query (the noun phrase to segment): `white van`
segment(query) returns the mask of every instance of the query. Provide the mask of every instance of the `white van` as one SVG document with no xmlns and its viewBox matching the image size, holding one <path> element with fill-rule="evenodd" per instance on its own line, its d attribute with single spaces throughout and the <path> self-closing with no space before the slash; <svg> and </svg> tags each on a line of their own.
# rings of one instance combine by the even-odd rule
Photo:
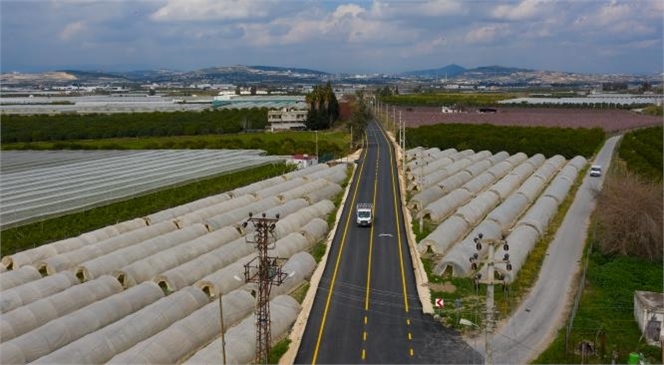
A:
<svg viewBox="0 0 664 365">
<path fill-rule="evenodd" d="M 601 176 L 602 171 L 602 167 L 599 165 L 592 165 L 590 169 L 590 176 L 593 177 L 597 177 Z"/>
</svg>

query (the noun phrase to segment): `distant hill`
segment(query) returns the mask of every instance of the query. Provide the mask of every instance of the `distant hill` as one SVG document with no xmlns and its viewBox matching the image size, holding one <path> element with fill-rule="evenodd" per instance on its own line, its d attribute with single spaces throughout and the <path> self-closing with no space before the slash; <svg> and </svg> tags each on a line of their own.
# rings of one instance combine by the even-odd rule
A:
<svg viewBox="0 0 664 365">
<path fill-rule="evenodd" d="M 515 73 L 524 72 L 535 72 L 535 70 L 509 67 L 506 67 L 495 65 L 491 66 L 485 66 L 479 67 L 472 69 L 466 69 L 464 74 L 469 74 L 471 73 L 478 74 L 478 73 L 487 75 L 496 76 L 507 76 Z"/>
<path fill-rule="evenodd" d="M 302 68 L 288 68 L 284 67 L 266 66 L 248 66 L 248 68 L 258 70 L 272 72 L 287 72 L 303 74 L 322 75 L 328 75 L 330 74 L 322 71 Z"/>
<path fill-rule="evenodd" d="M 419 70 L 402 73 L 402 75 L 406 76 L 410 76 L 430 78 L 437 78 L 454 77 L 463 73 L 466 71 L 466 68 L 455 64 L 452 64 L 436 69 Z"/>
<path fill-rule="evenodd" d="M 94 71 L 67 70 L 61 70 L 55 72 L 60 72 L 68 74 L 74 76 L 77 80 L 81 81 L 105 79 L 110 79 L 114 80 L 119 79 L 126 79 L 126 77 L 120 74 L 106 72 Z"/>
</svg>

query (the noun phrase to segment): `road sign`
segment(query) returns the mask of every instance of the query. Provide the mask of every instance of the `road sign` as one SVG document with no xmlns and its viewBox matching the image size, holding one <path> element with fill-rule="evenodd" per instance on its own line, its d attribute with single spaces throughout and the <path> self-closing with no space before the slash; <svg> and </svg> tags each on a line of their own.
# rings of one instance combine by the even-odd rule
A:
<svg viewBox="0 0 664 365">
<path fill-rule="evenodd" d="M 444 306 L 444 299 L 442 298 L 437 298 L 435 301 L 435 306 L 439 308 L 443 308 Z"/>
</svg>

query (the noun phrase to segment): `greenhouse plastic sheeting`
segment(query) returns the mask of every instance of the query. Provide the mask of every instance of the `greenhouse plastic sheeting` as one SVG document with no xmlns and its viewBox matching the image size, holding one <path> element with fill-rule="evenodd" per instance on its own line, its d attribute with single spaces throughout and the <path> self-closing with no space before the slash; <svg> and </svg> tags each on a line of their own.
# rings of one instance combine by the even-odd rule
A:
<svg viewBox="0 0 664 365">
<path fill-rule="evenodd" d="M 433 202 L 441 198 L 445 195 L 447 191 L 442 188 L 438 186 L 434 185 L 427 188 L 421 192 L 412 197 L 408 204 L 408 208 L 414 211 L 419 211 L 423 209 Z"/>
<path fill-rule="evenodd" d="M 545 234 L 548 225 L 555 215 L 559 204 L 556 199 L 546 196 L 541 196 L 536 202 L 520 220 L 517 224 L 517 226 L 524 225 L 528 225 L 532 227 L 541 235 Z"/>
<path fill-rule="evenodd" d="M 154 283 L 148 282 L 103 299 L 64 316 L 51 321 L 38 328 L 11 340 L 0 344 L 0 363 L 7 364 L 22 364 L 34 361 L 88 334 L 98 330 L 154 302 L 163 296 L 163 291 Z M 72 361 L 64 361 L 64 363 L 72 363 Z"/>
<path fill-rule="evenodd" d="M 161 299 L 143 308 L 138 311 L 99 330 L 89 334 L 37 360 L 35 364 L 99 364 L 107 362 L 117 354 L 131 348 L 138 343 L 155 335 L 208 303 L 208 298 L 203 292 L 196 288 L 188 287 Z"/>
<path fill-rule="evenodd" d="M 3 257 L 2 262 L 7 268 L 17 268 L 26 265 L 35 265 L 39 261 L 56 255 L 74 250 L 90 244 L 116 236 L 126 232 L 146 226 L 145 220 L 138 218 L 88 232 L 77 237 L 69 238 L 40 246 L 35 248 L 26 250 L 15 254 Z"/>
<path fill-rule="evenodd" d="M 271 196 L 245 206 L 234 209 L 225 213 L 208 218 L 205 223 L 209 230 L 212 231 L 234 224 L 238 222 L 247 220 L 249 217 L 249 213 L 257 214 L 276 206 L 281 203 L 276 196 Z"/>
<path fill-rule="evenodd" d="M 440 224 L 445 219 L 455 212 L 457 208 L 461 206 L 472 199 L 473 195 L 468 191 L 464 189 L 457 189 L 430 204 L 418 214 L 418 217 L 426 218 L 430 220 L 435 224 Z"/>
<path fill-rule="evenodd" d="M 37 267 L 41 272 L 45 272 L 50 275 L 65 270 L 70 269 L 81 263 L 104 255 L 119 249 L 130 246 L 151 238 L 176 230 L 177 226 L 171 222 L 162 222 L 157 224 L 133 230 L 99 242 L 87 245 L 78 249 L 60 254 L 46 259 L 39 262 Z"/>
<path fill-rule="evenodd" d="M 270 292 L 270 297 L 273 298 L 279 295 L 288 294 L 303 283 L 304 281 L 309 279 L 316 267 L 315 259 L 308 252 L 299 252 L 294 255 L 286 262 L 282 268 L 283 272 L 287 274 L 287 276 L 284 280 L 281 285 L 273 286 Z"/>
<path fill-rule="evenodd" d="M 128 265 L 112 273 L 122 283 L 124 287 L 129 287 L 145 281 L 150 280 L 160 273 L 183 264 L 213 250 L 228 244 L 232 241 L 237 241 L 240 237 L 239 231 L 232 227 L 226 227 L 181 244 L 162 251 Z"/>
<path fill-rule="evenodd" d="M 458 188 L 462 186 L 473 178 L 473 175 L 466 169 L 463 170 L 443 180 L 435 185 L 436 186 L 442 189 L 444 194 L 449 193 Z M 476 162 L 480 164 L 487 161 Z M 475 166 L 474 164 L 469 167 Z"/>
<path fill-rule="evenodd" d="M 149 215 L 143 218 L 149 224 L 153 224 L 168 220 L 184 215 L 191 212 L 209 207 L 231 199 L 231 195 L 224 193 L 210 196 L 188 203 L 160 211 Z"/>
<path fill-rule="evenodd" d="M 223 174 L 253 166 L 259 166 L 276 162 L 284 158 L 275 156 L 256 156 L 262 152 L 240 151 L 208 150 L 162 151 L 151 153 L 150 158 L 137 154 L 115 163 L 97 162 L 86 167 L 76 164 L 59 167 L 57 172 L 47 168 L 34 172 L 3 175 L 2 202 L 0 209 L 0 218 L 4 224 L 28 221 L 51 215 L 61 214 L 76 209 L 88 208 L 121 198 L 132 196 L 164 187 L 210 176 Z"/>
<path fill-rule="evenodd" d="M 180 228 L 194 224 L 203 223 L 208 218 L 231 211 L 258 201 L 258 199 L 252 195 L 244 195 L 215 204 L 207 207 L 195 210 L 175 218 L 174 221 Z"/>
<path fill-rule="evenodd" d="M 565 163 L 566 161 L 564 157 L 560 155 L 555 155 L 547 160 L 538 171 L 533 174 L 536 175 L 541 175 L 542 179 L 547 181 L 552 176 L 556 174 Z"/>
<path fill-rule="evenodd" d="M 486 219 L 493 221 L 500 225 L 501 228 L 505 230 L 511 227 L 519 216 L 528 208 L 529 200 L 523 194 L 515 193 L 511 195 L 502 203 L 496 208 L 488 214 Z"/>
<path fill-rule="evenodd" d="M 457 277 L 464 277 L 471 274 L 471 263 L 469 259 L 474 253 L 478 253 L 478 261 L 485 258 L 488 250 L 485 244 L 480 251 L 477 251 L 474 239 L 481 232 L 484 239 L 502 239 L 502 230 L 500 226 L 494 222 L 489 220 L 485 220 L 477 226 L 461 241 L 450 250 L 434 268 L 433 272 L 437 275 L 442 275 L 451 268 L 452 274 Z"/>
<path fill-rule="evenodd" d="M 320 218 L 314 218 L 308 223 L 300 229 L 299 233 L 303 235 L 312 245 L 322 240 L 326 236 L 329 231 L 329 227 L 327 222 Z"/>
<path fill-rule="evenodd" d="M 328 214 L 332 212 L 335 208 L 334 204 L 328 200 L 321 200 L 321 201 L 308 207 L 302 209 L 297 212 L 290 215 L 283 219 L 280 219 L 275 225 L 274 233 L 277 238 L 285 236 L 290 233 L 298 230 L 314 218 L 323 218 Z"/>
<path fill-rule="evenodd" d="M 406 151 L 406 160 L 409 161 L 415 158 L 425 150 L 423 147 L 419 146 L 414 148 L 413 148 Z"/>
<path fill-rule="evenodd" d="M 206 227 L 200 223 L 190 226 L 149 239 L 131 246 L 120 249 L 107 254 L 85 262 L 76 267 L 75 271 L 78 278 L 83 281 L 90 280 L 105 274 L 109 274 L 116 270 L 142 259 L 167 249 L 192 240 L 208 233 Z"/>
<path fill-rule="evenodd" d="M 281 176 L 286 180 L 290 180 L 305 176 L 313 173 L 319 171 L 324 170 L 330 167 L 324 163 L 320 163 L 315 165 L 289 172 Z"/>
<path fill-rule="evenodd" d="M 474 162 L 469 158 L 464 158 L 442 168 L 430 174 L 425 175 L 419 179 L 417 179 L 408 183 L 408 190 L 422 191 L 431 186 L 454 174 L 471 165 Z"/>
<path fill-rule="evenodd" d="M 4 313 L 61 291 L 80 283 L 73 272 L 67 271 L 26 283 L 7 290 L 0 293 L 0 312 Z"/>
<path fill-rule="evenodd" d="M 430 247 L 433 252 L 437 254 L 443 254 L 465 233 L 469 226 L 467 222 L 460 216 L 454 215 L 446 220 L 424 239 L 418 245 L 418 251 L 423 254 Z"/>
<path fill-rule="evenodd" d="M 319 190 L 310 192 L 301 197 L 305 199 L 311 204 L 317 203 L 323 200 L 327 200 L 334 199 L 337 195 L 343 191 L 340 185 L 332 183 L 331 184 Z"/>
<path fill-rule="evenodd" d="M 2 291 L 36 280 L 40 279 L 42 276 L 36 268 L 32 266 L 23 266 L 23 267 L 0 274 L 0 291 Z"/>
<path fill-rule="evenodd" d="M 470 226 L 474 226 L 476 224 L 500 202 L 500 197 L 492 191 L 485 191 L 457 210 L 456 214 L 464 219 Z"/>
<path fill-rule="evenodd" d="M 305 184 L 297 188 L 277 194 L 277 196 L 282 202 L 304 197 L 307 194 L 324 188 L 330 185 L 331 183 L 324 179 L 316 179 Z"/>
<path fill-rule="evenodd" d="M 228 330 L 225 335 L 226 343 L 226 363 L 231 364 L 248 364 L 252 362 L 256 356 L 255 341 L 255 325 L 256 319 L 253 314 L 236 326 Z M 295 320 L 300 310 L 300 306 L 294 298 L 284 295 L 275 298 L 270 303 L 271 339 L 276 340 L 285 335 Z M 221 354 L 221 339 L 217 339 L 207 346 L 196 353 L 188 360 L 183 363 L 187 364 L 215 364 L 222 363 Z"/>
<path fill-rule="evenodd" d="M 108 363 L 113 364 L 178 364 L 199 349 L 208 344 L 220 335 L 220 312 L 218 300 L 208 304 L 173 324 L 157 334 L 138 343 L 129 349 L 114 356 Z M 224 313 L 224 329 L 230 328 L 247 316 L 254 310 L 255 300 L 250 294 L 242 290 L 236 290 L 222 297 Z"/>
<path fill-rule="evenodd" d="M 331 168 L 319 171 L 313 173 L 305 176 L 306 179 L 310 181 L 317 179 L 323 178 L 331 182 L 339 184 L 345 180 L 347 176 L 348 164 L 339 164 Z"/>
<path fill-rule="evenodd" d="M 282 176 L 275 176 L 277 177 L 270 178 L 253 183 L 249 185 L 231 190 L 228 194 L 233 197 L 238 197 L 243 195 L 252 194 L 262 189 L 278 184 L 285 182 L 287 180 Z"/>
<path fill-rule="evenodd" d="M 302 177 L 291 180 L 288 180 L 281 183 L 275 184 L 257 191 L 252 194 L 259 199 L 275 196 L 283 192 L 289 191 L 295 189 L 304 185 L 309 181 Z"/>
<path fill-rule="evenodd" d="M 50 321 L 79 309 L 97 301 L 118 293 L 122 291 L 122 287 L 118 281 L 111 276 L 103 276 L 96 280 L 79 285 L 75 285 L 63 291 L 33 302 L 3 314 L 0 318 L 0 342 L 5 342 L 41 326 Z"/>
<path fill-rule="evenodd" d="M 529 226 L 523 225 L 514 229 L 506 239 L 509 244 L 509 248 L 510 262 L 512 266 L 512 271 L 507 271 L 504 263 L 497 263 L 495 266 L 496 271 L 504 277 L 504 281 L 508 283 L 513 282 L 525 262 L 528 255 L 539 239 L 539 236 L 536 230 Z M 502 259 L 506 253 L 501 247 L 496 250 L 494 257 Z"/>
</svg>

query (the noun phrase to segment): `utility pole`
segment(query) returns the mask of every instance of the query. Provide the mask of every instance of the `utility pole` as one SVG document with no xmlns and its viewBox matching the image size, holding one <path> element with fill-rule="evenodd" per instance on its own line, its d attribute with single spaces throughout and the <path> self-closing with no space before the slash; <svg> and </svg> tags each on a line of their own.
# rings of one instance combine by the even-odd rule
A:
<svg viewBox="0 0 664 365">
<path fill-rule="evenodd" d="M 495 278 L 495 264 L 501 262 L 506 263 L 506 270 L 511 271 L 512 267 L 509 261 L 509 255 L 507 252 L 503 259 L 494 260 L 495 245 L 503 245 L 503 250 L 508 251 L 509 247 L 506 241 L 501 239 L 484 239 L 481 232 L 474 239 L 476 246 L 477 252 L 470 257 L 471 266 L 474 271 L 478 269 L 478 262 L 487 264 L 487 278 L 482 281 L 482 273 L 477 273 L 475 277 L 476 283 L 487 284 L 487 290 L 486 307 L 484 312 L 485 316 L 485 365 L 493 365 L 493 352 L 492 343 L 493 333 L 495 326 L 495 317 L 496 311 L 494 303 L 494 284 L 499 283 Z M 486 260 L 478 260 L 481 251 L 484 245 L 488 245 L 488 256 Z"/>
<path fill-rule="evenodd" d="M 405 121 L 402 121 L 401 115 L 401 111 L 399 111 L 399 121 L 402 132 L 401 135 L 402 158 L 402 162 L 404 177 L 405 175 L 406 156 L 405 153 L 405 137 L 406 139 L 405 130 Z"/>
<path fill-rule="evenodd" d="M 278 214 L 273 218 L 267 218 L 265 212 L 258 218 L 249 213 L 249 219 L 242 224 L 245 228 L 250 222 L 256 228 L 252 240 L 247 236 L 247 242 L 255 245 L 259 255 L 244 265 L 246 282 L 258 283 L 258 291 L 255 311 L 256 323 L 256 363 L 268 364 L 271 344 L 271 326 L 269 300 L 272 284 L 281 285 L 287 276 L 282 270 L 282 264 L 284 260 L 276 257 L 271 257 L 267 255 L 268 250 L 273 248 L 275 237 L 274 233 L 275 225 L 279 218 Z"/>
<path fill-rule="evenodd" d="M 225 331 L 223 314 L 223 310 L 222 293 L 218 293 L 219 299 L 220 317 L 221 329 L 222 361 L 222 365 L 226 365 L 226 357 L 225 344 L 226 346 L 225 337 Z"/>
<path fill-rule="evenodd" d="M 316 162 L 317 164 L 319 160 L 318 143 L 318 130 L 315 130 L 315 136 L 316 156 Z"/>
</svg>

